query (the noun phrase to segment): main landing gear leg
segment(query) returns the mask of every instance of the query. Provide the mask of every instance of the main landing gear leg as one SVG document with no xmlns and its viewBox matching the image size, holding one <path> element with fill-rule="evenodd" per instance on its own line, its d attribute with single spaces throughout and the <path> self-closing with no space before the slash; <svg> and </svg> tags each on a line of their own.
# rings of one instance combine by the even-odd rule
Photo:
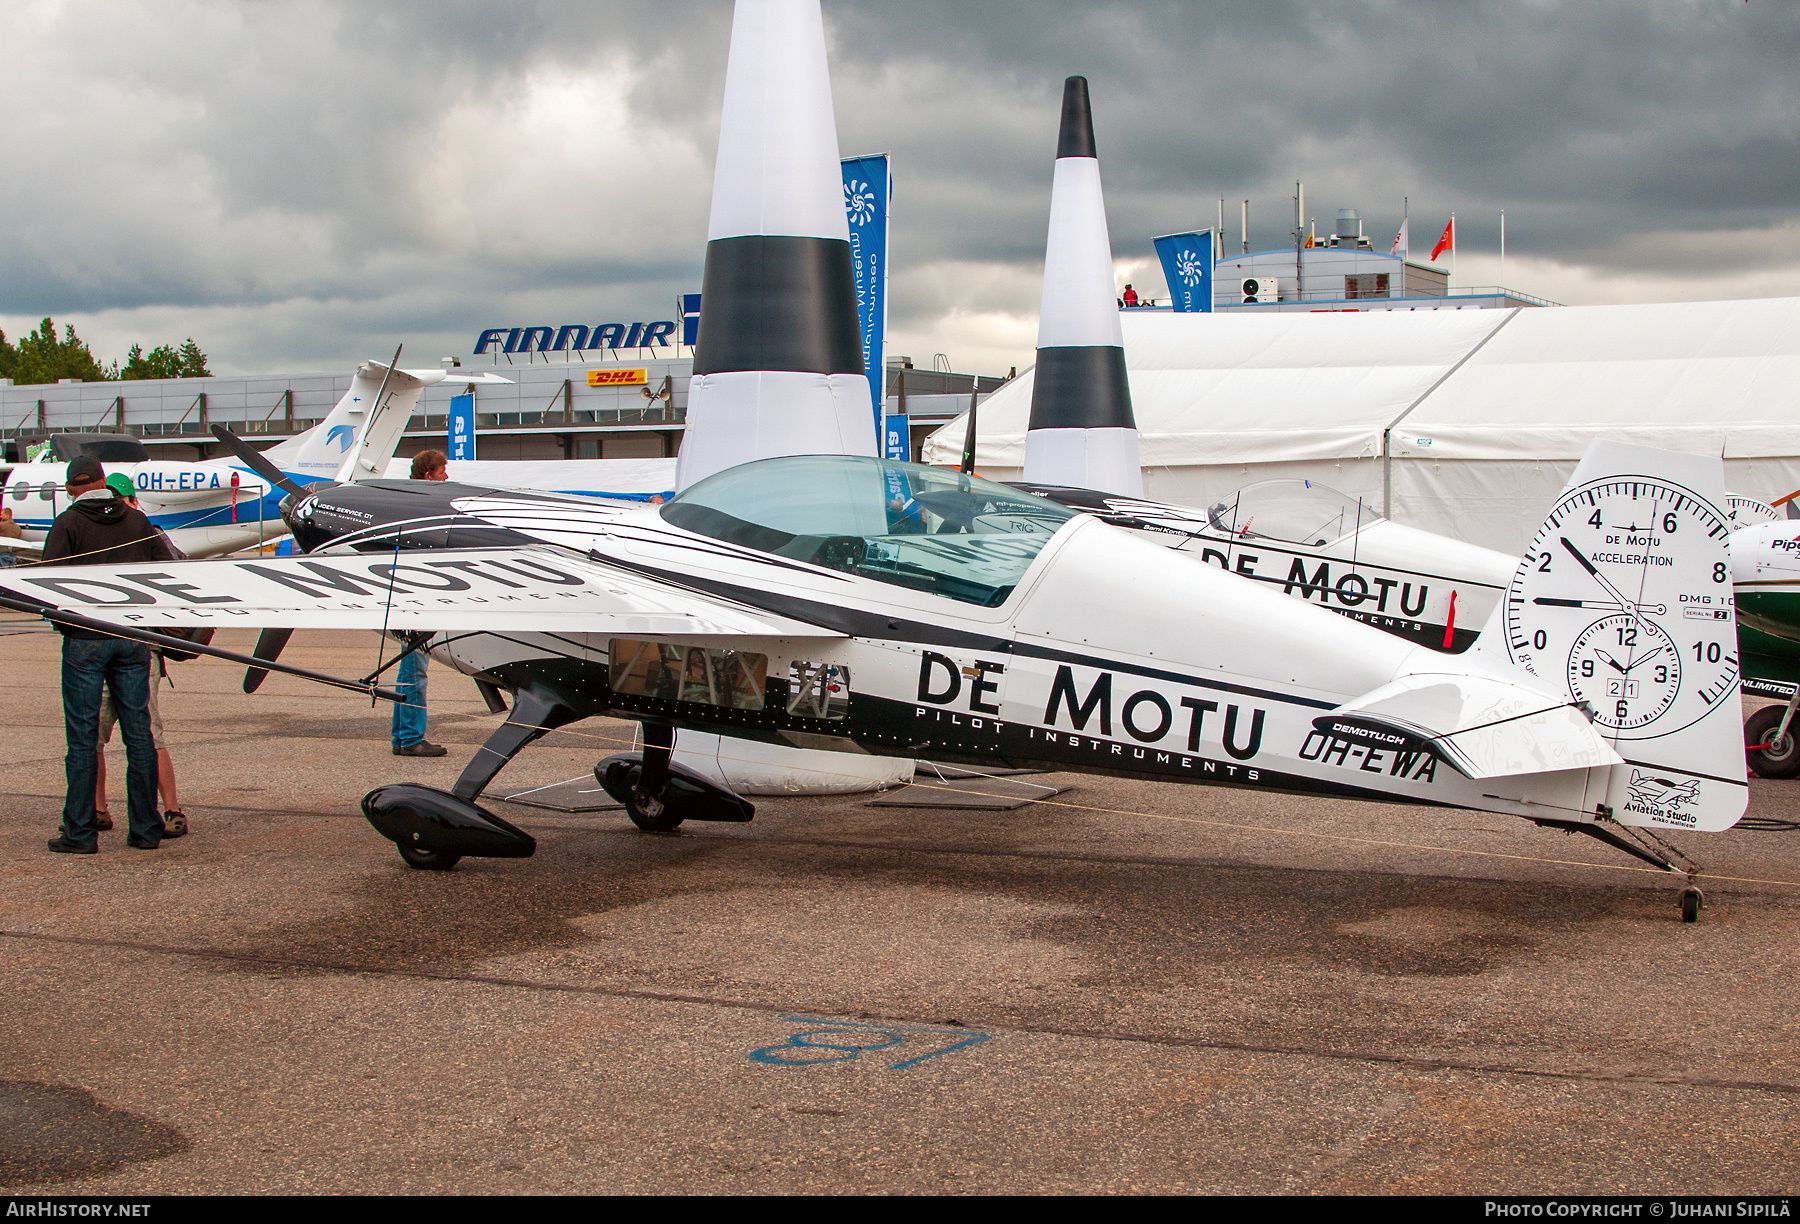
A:
<svg viewBox="0 0 1800 1224">
<path fill-rule="evenodd" d="M 478 750 L 457 781 L 452 792 L 457 798 L 472 801 L 478 797 L 493 778 L 515 755 L 550 731 L 577 720 L 576 712 L 526 692 L 515 694 L 513 710 L 507 719 Z"/>
<path fill-rule="evenodd" d="M 510 717 L 484 742 L 449 793 L 417 784 L 396 784 L 372 790 L 363 801 L 364 813 L 378 832 L 395 842 L 403 860 L 414 869 L 444 871 L 452 868 L 464 857 L 529 857 L 536 848 L 531 836 L 473 802 L 514 755 L 549 731 L 577 720 L 577 712 L 527 693 L 519 693 Z"/>
</svg>

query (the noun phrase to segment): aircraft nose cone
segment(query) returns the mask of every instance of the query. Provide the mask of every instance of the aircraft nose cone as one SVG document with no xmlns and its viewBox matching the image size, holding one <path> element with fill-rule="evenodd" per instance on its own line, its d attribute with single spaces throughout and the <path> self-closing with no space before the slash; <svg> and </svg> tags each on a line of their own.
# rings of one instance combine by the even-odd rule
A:
<svg viewBox="0 0 1800 1224">
<path fill-rule="evenodd" d="M 279 503 L 278 514 L 291 533 L 294 529 L 296 521 L 304 517 L 299 511 L 303 505 L 309 510 L 314 497 L 311 493 L 299 494 L 289 493 Z"/>
<path fill-rule="evenodd" d="M 306 528 L 312 519 L 318 502 L 318 494 L 325 490 L 337 487 L 337 481 L 324 481 L 309 485 L 299 493 L 290 493 L 279 503 L 278 514 L 296 540 L 305 548 Z"/>
</svg>

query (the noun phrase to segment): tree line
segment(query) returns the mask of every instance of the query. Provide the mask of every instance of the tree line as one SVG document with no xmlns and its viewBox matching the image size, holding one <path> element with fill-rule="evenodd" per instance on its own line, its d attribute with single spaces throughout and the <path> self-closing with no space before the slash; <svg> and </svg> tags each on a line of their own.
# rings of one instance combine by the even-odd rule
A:
<svg viewBox="0 0 1800 1224">
<path fill-rule="evenodd" d="M 71 325 L 65 325 L 60 339 L 52 319 L 45 317 L 36 330 L 26 334 L 15 346 L 0 330 L 0 378 L 10 378 L 18 385 L 55 383 L 64 378 L 85 381 L 112 381 L 211 376 L 206 356 L 191 337 L 178 346 L 161 345 L 145 353 L 141 345 L 133 344 L 123 364 L 116 360 L 103 366 Z"/>
</svg>

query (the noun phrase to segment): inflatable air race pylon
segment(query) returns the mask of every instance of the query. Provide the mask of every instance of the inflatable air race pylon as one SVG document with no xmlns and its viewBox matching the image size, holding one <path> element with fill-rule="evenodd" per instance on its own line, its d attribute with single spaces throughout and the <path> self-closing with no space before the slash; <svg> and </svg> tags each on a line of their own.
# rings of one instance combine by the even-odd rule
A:
<svg viewBox="0 0 1800 1224">
<path fill-rule="evenodd" d="M 1077 76 L 1066 80 L 1054 175 L 1036 363 L 1023 475 L 1028 483 L 1077 487 L 1130 496 L 1143 495 L 1138 437 L 1129 390 L 1109 239 L 1086 78 Z"/>
<path fill-rule="evenodd" d="M 793 454 L 876 454 L 876 432 L 862 356 L 856 290 L 819 0 L 737 0 L 728 61 L 697 339 L 684 436 L 677 464 L 677 490 L 742 462 Z M 742 795 L 860 793 L 911 781 L 913 760 L 817 751 L 685 730 L 679 734 L 673 759 Z"/>
<path fill-rule="evenodd" d="M 876 454 L 876 433 L 862 357 L 855 285 L 819 0 L 737 0 L 728 61 L 702 292 L 701 317 L 676 484 L 679 489 L 740 462 L 792 454 Z"/>
</svg>

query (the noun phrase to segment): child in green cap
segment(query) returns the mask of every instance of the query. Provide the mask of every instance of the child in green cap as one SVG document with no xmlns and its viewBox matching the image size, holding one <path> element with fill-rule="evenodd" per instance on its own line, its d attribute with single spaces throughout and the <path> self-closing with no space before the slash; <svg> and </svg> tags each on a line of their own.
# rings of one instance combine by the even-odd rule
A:
<svg viewBox="0 0 1800 1224">
<path fill-rule="evenodd" d="M 158 767 L 158 786 L 164 806 L 164 838 L 179 837 L 187 831 L 187 819 L 178 806 L 178 795 L 172 761 L 164 739 L 163 726 L 158 705 L 158 691 L 167 678 L 166 664 L 160 651 L 152 651 L 148 706 Z M 104 749 L 111 738 L 115 717 L 109 694 L 102 695 L 99 724 L 100 733 L 97 751 L 96 821 L 101 830 L 111 829 L 112 821 L 106 803 L 106 769 Z M 116 471 L 106 477 L 105 485 L 135 509 L 139 508 L 136 489 L 130 476 Z M 173 556 L 179 559 L 181 555 L 167 540 L 165 533 L 164 538 Z"/>
</svg>

